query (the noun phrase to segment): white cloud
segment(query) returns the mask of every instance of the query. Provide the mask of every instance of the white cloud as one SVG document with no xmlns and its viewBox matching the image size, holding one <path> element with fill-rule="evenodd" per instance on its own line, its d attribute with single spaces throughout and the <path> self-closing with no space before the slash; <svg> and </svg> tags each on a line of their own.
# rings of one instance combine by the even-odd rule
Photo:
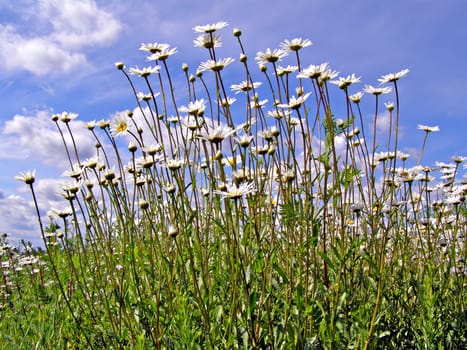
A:
<svg viewBox="0 0 467 350">
<path fill-rule="evenodd" d="M 29 35 L 25 30 L 21 30 L 20 23 L 0 25 L 0 64 L 8 70 L 26 70 L 35 75 L 41 76 L 56 72 L 67 72 L 86 63 L 85 53 L 78 51 L 96 45 L 106 45 L 116 39 L 121 29 L 121 23 L 109 13 L 99 8 L 93 0 L 76 1 L 72 0 L 43 0 L 33 5 L 36 11 L 28 11 L 27 21 L 35 25 L 49 30 L 42 30 L 41 34 Z"/>
<path fill-rule="evenodd" d="M 17 193 L 7 196 L 0 196 L 0 216 L 2 220 L 0 224 L 0 233 L 9 233 L 9 239 L 17 243 L 21 239 L 32 242 L 36 246 L 43 246 L 37 215 L 36 209 L 33 202 L 29 188 L 21 183 Z M 59 195 L 60 185 L 64 179 L 37 179 L 34 186 L 43 225 L 46 226 L 50 223 L 46 213 L 52 208 L 62 208 L 68 203 Z"/>
<path fill-rule="evenodd" d="M 17 114 L 10 120 L 6 121 L 1 133 L 0 144 L 0 158 L 7 159 L 22 159 L 35 161 L 39 160 L 43 164 L 56 166 L 62 169 L 70 167 L 69 165 L 61 136 L 56 126 L 51 120 L 51 111 L 38 111 L 33 113 L 24 115 Z M 95 152 L 95 142 L 90 133 L 84 126 L 84 122 L 78 120 L 74 120 L 69 124 L 74 138 L 79 150 L 79 155 L 81 159 L 93 156 Z M 66 142 L 71 148 L 72 144 L 72 140 L 63 123 L 58 123 L 63 130 Z M 70 148 L 70 152 L 73 157 L 74 153 Z"/>
<path fill-rule="evenodd" d="M 31 201 L 26 200 L 18 195 L 12 195 L 4 198 L 0 198 L 0 216 L 2 217 L 2 221 L 0 225 L 0 233 L 9 233 L 9 238 L 16 242 L 20 239 L 33 241 L 36 246 L 40 244 L 40 233 L 37 219 L 35 215 L 35 210 Z"/>
<path fill-rule="evenodd" d="M 391 114 L 387 111 L 383 113 L 378 115 L 377 118 L 376 124 L 377 132 L 381 134 L 387 134 L 391 128 Z"/>
<path fill-rule="evenodd" d="M 40 3 L 40 10 L 44 17 L 49 18 L 54 29 L 50 37 L 57 42 L 63 47 L 72 49 L 96 44 L 100 45 L 105 44 L 115 39 L 121 28 L 120 24 L 110 13 L 98 8 L 94 0 L 84 0 L 80 1 L 72 0 L 42 0 Z"/>
<path fill-rule="evenodd" d="M 86 62 L 84 54 L 70 52 L 65 50 L 59 45 L 46 37 L 39 37 L 27 38 L 22 36 L 11 26 L 4 26 L 0 25 L 0 61 L 7 70 L 25 70 L 37 75 L 44 75 L 54 71 L 59 71 L 66 72 L 73 68 Z"/>
</svg>

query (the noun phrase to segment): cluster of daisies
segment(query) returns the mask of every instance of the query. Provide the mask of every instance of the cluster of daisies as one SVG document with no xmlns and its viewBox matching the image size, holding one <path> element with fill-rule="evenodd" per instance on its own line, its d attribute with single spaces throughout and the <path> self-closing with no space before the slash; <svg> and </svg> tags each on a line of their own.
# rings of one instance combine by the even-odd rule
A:
<svg viewBox="0 0 467 350">
<path fill-rule="evenodd" d="M 349 165 L 365 167 L 361 173 L 354 172 L 355 192 L 362 185 L 362 177 L 367 176 L 367 184 L 372 184 L 372 171 L 381 165 L 381 175 L 386 173 L 382 187 L 399 188 L 404 195 L 406 186 L 415 182 L 427 184 L 423 191 L 431 193 L 451 208 L 457 205 L 465 205 L 466 182 L 457 183 L 455 179 L 465 167 L 465 157 L 456 157 L 452 165 L 436 164 L 436 168 L 422 166 L 420 161 L 413 167 L 408 167 L 406 162 L 409 156 L 398 149 L 396 128 L 395 140 L 388 140 L 388 151 L 376 152 L 377 145 L 369 146 L 364 136 L 363 120 L 358 127 L 355 120 L 332 120 L 313 121 L 321 113 L 329 117 L 330 100 L 325 95 L 329 83 L 344 91 L 349 108 L 357 108 L 365 93 L 377 97 L 389 94 L 398 81 L 409 73 L 408 68 L 379 78 L 380 86 L 364 85 L 363 90 L 350 94 L 350 87 L 362 80 L 355 74 L 341 76 L 326 63 L 302 66 L 299 51 L 312 45 L 311 40 L 300 38 L 286 40 L 276 49 L 267 49 L 256 54 L 255 61 L 268 84 L 255 80 L 241 41 L 242 31 L 234 28 L 233 35 L 238 41 L 241 52 L 238 62 L 246 79 L 226 86 L 222 73 L 228 67 L 232 67 L 236 60 L 230 57 L 220 58 L 217 51 L 222 45 L 220 30 L 227 26 L 226 21 L 193 28 L 198 35 L 194 40 L 194 46 L 208 50 L 209 59 L 202 62 L 192 74 L 187 64 L 182 65 L 185 82 L 174 83 L 168 64 L 169 58 L 177 53 L 177 49 L 165 43 L 143 43 L 139 49 L 148 54 L 147 59 L 152 65 L 142 68 L 132 67 L 127 70 L 124 63 L 116 62 L 116 68 L 123 73 L 131 85 L 138 108 L 117 115 L 113 119 L 87 122 L 86 126 L 96 141 L 96 156 L 85 160 L 78 159 L 77 145 L 68 146 L 75 151 L 68 152 L 71 169 L 64 174 L 73 179 L 62 186 L 64 197 L 72 202 L 80 192 L 87 201 L 100 200 L 99 205 L 105 205 L 104 192 L 93 191 L 96 185 L 107 187 L 115 185 L 119 192 L 114 190 L 107 192 L 127 198 L 138 198 L 140 210 L 148 210 L 152 196 L 168 204 L 178 195 L 190 197 L 186 202 L 198 209 L 204 208 L 199 199 L 218 195 L 222 198 L 238 201 L 251 196 L 265 195 L 269 203 L 280 203 L 287 184 L 295 184 L 294 194 L 301 185 L 316 186 L 317 198 L 327 195 L 319 180 L 327 176 L 317 176 L 324 170 L 322 154 L 331 147 L 325 141 L 325 133 L 339 132 L 334 137 L 343 137 L 348 148 L 344 153 L 332 155 L 341 163 L 344 159 L 348 164 L 339 164 L 341 170 Z M 69 123 L 76 118 L 77 114 L 64 112 L 51 117 L 61 132 L 70 131 Z M 180 106 L 176 85 L 186 83 L 189 100 Z M 177 232 L 175 209 L 168 209 L 166 215 L 170 220 L 170 232 Z M 34 172 L 20 173 L 17 178 L 32 186 L 34 182 Z M 438 126 L 418 125 L 419 129 L 425 133 L 424 147 L 427 135 L 440 130 Z M 389 101 L 384 104 L 387 111 L 396 113 L 395 118 L 398 123 L 398 105 Z M 434 170 L 442 171 L 442 183 L 432 186 Z M 279 65 L 290 53 L 296 60 L 294 65 Z M 124 153 L 117 139 L 126 136 L 128 153 Z M 365 202 L 365 196 L 373 193 L 361 191 L 354 202 Z M 259 97 L 266 94 L 272 97 L 271 107 L 268 111 L 268 100 Z M 107 137 L 103 142 L 96 129 L 101 129 Z M 316 112 L 313 108 L 311 96 L 315 96 Z M 140 82 L 146 91 L 137 92 Z M 306 84 L 310 84 L 312 91 L 305 91 Z M 293 89 L 289 86 L 291 81 L 297 82 Z M 72 211 L 57 214 L 71 216 Z M 141 78 L 135 83 L 133 76 Z M 392 204 L 401 202 L 391 200 Z"/>
</svg>

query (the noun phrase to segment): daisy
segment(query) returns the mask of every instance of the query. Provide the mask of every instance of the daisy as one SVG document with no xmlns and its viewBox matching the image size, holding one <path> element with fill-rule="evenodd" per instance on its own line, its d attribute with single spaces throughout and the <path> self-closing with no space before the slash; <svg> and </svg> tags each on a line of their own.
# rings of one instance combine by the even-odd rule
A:
<svg viewBox="0 0 467 350">
<path fill-rule="evenodd" d="M 332 80 L 331 83 L 336 85 L 341 89 L 345 89 L 350 85 L 354 83 L 360 82 L 361 77 L 356 77 L 354 73 L 351 74 L 346 77 L 341 77 L 337 80 Z"/>
<path fill-rule="evenodd" d="M 248 194 L 255 192 L 256 190 L 253 182 L 249 183 L 242 183 L 242 184 L 238 186 L 234 184 L 226 184 L 226 188 L 225 191 L 219 190 L 214 190 L 213 193 L 221 195 L 222 198 L 238 199 Z"/>
<path fill-rule="evenodd" d="M 72 181 L 65 181 L 60 184 L 60 187 L 64 192 L 68 193 L 75 194 L 79 191 L 81 184 L 80 182 Z"/>
<path fill-rule="evenodd" d="M 110 121 L 102 119 L 97 122 L 97 124 L 101 129 L 105 129 L 110 125 Z"/>
<path fill-rule="evenodd" d="M 184 113 L 195 116 L 202 116 L 204 113 L 206 107 L 206 103 L 204 99 L 200 99 L 190 102 L 189 102 L 188 106 L 181 106 L 178 110 L 179 112 Z"/>
<path fill-rule="evenodd" d="M 156 61 L 158 60 L 163 61 L 165 60 L 172 55 L 178 52 L 176 48 L 167 48 L 163 50 L 162 51 L 151 54 L 147 59 L 149 61 Z"/>
<path fill-rule="evenodd" d="M 70 207 L 66 207 L 62 209 L 59 209 L 51 208 L 49 213 L 57 216 L 61 218 L 65 218 L 72 215 L 73 213 L 72 208 Z"/>
<path fill-rule="evenodd" d="M 35 182 L 35 170 L 29 171 L 31 170 L 29 170 L 25 172 L 21 172 L 13 178 L 22 181 L 26 184 L 31 185 Z"/>
<path fill-rule="evenodd" d="M 138 100 L 140 101 L 144 101 L 146 102 L 151 100 L 153 96 L 152 95 L 151 93 L 143 94 L 145 93 L 139 92 L 138 91 L 137 96 Z M 156 92 L 155 97 L 159 95 L 159 93 L 157 93 Z"/>
<path fill-rule="evenodd" d="M 328 69 L 329 69 L 328 63 L 327 62 L 319 65 L 311 65 L 306 68 L 305 68 L 300 72 L 297 74 L 297 78 L 306 78 L 315 79 L 317 78 Z"/>
<path fill-rule="evenodd" d="M 298 109 L 305 101 L 311 94 L 310 92 L 307 93 L 298 97 L 292 96 L 291 98 L 290 96 L 289 103 L 287 104 L 279 104 L 278 107 L 283 108 Z"/>
<path fill-rule="evenodd" d="M 130 74 L 134 75 L 138 75 L 142 77 L 146 77 L 152 74 L 158 74 L 160 71 L 160 66 L 157 65 L 153 67 L 146 67 L 142 69 L 140 69 L 136 66 L 137 67 L 131 67 L 129 70 Z"/>
<path fill-rule="evenodd" d="M 467 160 L 467 157 L 461 156 L 455 155 L 457 156 L 452 156 L 451 158 L 454 162 L 458 164 L 462 163 Z"/>
<path fill-rule="evenodd" d="M 176 124 L 181 121 L 180 120 L 179 116 L 171 116 L 167 118 L 167 122 L 172 124 Z"/>
<path fill-rule="evenodd" d="M 99 162 L 99 160 L 98 156 L 93 156 L 93 157 L 85 159 L 82 163 L 83 170 L 84 169 L 95 169 Z"/>
<path fill-rule="evenodd" d="M 428 133 L 432 132 L 436 132 L 440 131 L 440 130 L 439 126 L 429 126 L 418 124 L 417 127 L 420 130 L 422 130 Z"/>
<path fill-rule="evenodd" d="M 235 129 L 232 128 L 228 126 L 219 125 L 217 126 L 210 126 L 209 125 L 208 130 L 201 131 L 198 136 L 200 138 L 216 144 L 221 142 L 227 137 L 235 133 Z"/>
<path fill-rule="evenodd" d="M 218 22 L 216 23 L 204 25 L 201 25 L 193 27 L 193 30 L 198 33 L 212 33 L 218 30 L 225 28 L 229 24 L 226 22 Z"/>
<path fill-rule="evenodd" d="M 361 100 L 364 94 L 365 93 L 360 92 L 356 92 L 355 94 L 349 96 L 349 100 L 351 100 L 353 102 L 358 104 Z"/>
<path fill-rule="evenodd" d="M 259 132 L 258 131 L 258 136 L 262 137 L 263 138 L 268 141 L 270 141 L 274 138 L 278 136 L 280 133 L 279 129 L 275 126 L 272 126 L 272 127 L 265 129 Z"/>
<path fill-rule="evenodd" d="M 232 175 L 236 182 L 238 183 L 246 181 L 249 179 L 253 179 L 254 174 L 250 169 L 246 167 L 247 168 L 242 168 L 232 172 Z"/>
<path fill-rule="evenodd" d="M 96 121 L 94 120 L 90 121 L 88 121 L 85 125 L 86 128 L 91 131 L 95 128 L 96 124 Z"/>
<path fill-rule="evenodd" d="M 83 170 L 79 164 L 74 164 L 76 165 L 72 168 L 75 170 L 65 170 L 62 174 L 62 176 L 69 177 L 73 178 L 77 180 L 82 176 Z"/>
<path fill-rule="evenodd" d="M 160 157 L 153 156 L 149 157 L 146 157 L 142 156 L 135 159 L 136 170 L 144 169 L 148 169 L 152 167 L 156 162 L 160 160 Z M 132 164 L 129 165 L 132 167 Z"/>
<path fill-rule="evenodd" d="M 394 102 L 385 102 L 384 104 L 387 110 L 390 112 L 394 110 Z"/>
<path fill-rule="evenodd" d="M 240 136 L 242 137 L 235 138 L 235 140 L 238 144 L 240 147 L 247 148 L 253 140 L 253 137 L 254 136 L 245 134 L 245 135 Z"/>
<path fill-rule="evenodd" d="M 231 85 L 231 89 L 237 94 L 241 92 L 247 92 L 251 90 L 251 89 L 255 89 L 263 84 L 260 82 L 253 82 L 253 83 L 245 81 L 243 81 L 239 84 L 235 84 Z"/>
<path fill-rule="evenodd" d="M 168 49 L 170 46 L 169 44 L 161 43 L 144 43 L 142 44 L 141 45 L 140 50 L 145 51 L 151 53 L 155 53 L 163 51 Z"/>
<path fill-rule="evenodd" d="M 129 119 L 126 114 L 121 113 L 116 116 L 110 123 L 110 132 L 113 137 L 117 137 L 125 134 L 128 130 L 128 125 Z"/>
<path fill-rule="evenodd" d="M 227 65 L 231 64 L 234 60 L 235 59 L 228 57 L 230 58 L 225 58 L 217 60 L 209 60 L 201 63 L 199 67 L 198 66 L 198 71 L 202 72 L 205 71 L 211 70 L 215 72 L 218 72 L 224 69 Z"/>
<path fill-rule="evenodd" d="M 67 123 L 77 118 L 78 114 L 74 113 L 64 112 L 61 113 L 52 115 L 52 119 L 53 121 L 57 121 L 58 119 L 64 123 Z"/>
<path fill-rule="evenodd" d="M 382 84 L 392 82 L 394 82 L 405 76 L 409 73 L 409 69 L 405 69 L 399 72 L 386 75 L 384 75 L 379 79 L 377 80 Z"/>
<path fill-rule="evenodd" d="M 157 153 L 161 152 L 163 150 L 163 146 L 161 144 L 157 143 L 155 144 L 153 143 L 150 145 L 142 148 L 143 151 L 152 156 L 153 156 Z"/>
<path fill-rule="evenodd" d="M 204 124 L 205 122 L 204 118 L 192 115 L 191 115 L 184 119 L 183 124 L 183 125 L 189 129 L 189 130 L 194 131 L 201 128 Z"/>
<path fill-rule="evenodd" d="M 331 70 L 332 69 L 326 69 L 325 71 L 321 73 L 320 79 L 322 82 L 337 78 L 339 74 L 339 72 Z"/>
<path fill-rule="evenodd" d="M 277 119 L 281 119 L 285 117 L 289 117 L 291 113 L 291 111 L 287 110 L 280 110 L 282 111 L 277 110 L 267 111 L 268 116 Z"/>
<path fill-rule="evenodd" d="M 295 38 L 294 39 L 288 40 L 289 39 L 284 40 L 284 42 L 280 44 L 280 47 L 285 50 L 293 51 L 297 51 L 301 49 L 312 45 L 312 43 L 309 39 Z"/>
<path fill-rule="evenodd" d="M 227 107 L 232 105 L 236 100 L 236 98 L 226 97 L 228 98 L 225 98 L 219 101 L 216 101 L 216 102 L 221 104 L 223 107 Z"/>
<path fill-rule="evenodd" d="M 268 48 L 265 52 L 258 52 L 255 58 L 255 59 L 258 63 L 259 64 L 273 63 L 282 60 L 286 55 L 287 57 L 287 51 L 280 49 L 276 49 L 272 50 Z"/>
<path fill-rule="evenodd" d="M 391 92 L 391 88 L 387 87 L 379 88 L 374 87 L 370 85 L 365 85 L 364 90 L 366 92 L 372 94 L 376 96 L 383 94 L 387 94 Z"/>
<path fill-rule="evenodd" d="M 258 109 L 263 107 L 268 101 L 267 99 L 261 100 L 258 99 L 256 95 L 255 98 L 250 103 L 250 107 L 251 109 L 258 108 Z"/>
<path fill-rule="evenodd" d="M 446 163 L 438 161 L 435 162 L 435 163 L 437 167 L 442 168 L 440 169 L 454 168 L 455 166 L 455 164 L 451 163 Z"/>
<path fill-rule="evenodd" d="M 465 200 L 461 195 L 454 195 L 454 194 L 449 196 L 445 199 L 445 203 L 455 205 L 461 204 L 460 203 Z"/>
<path fill-rule="evenodd" d="M 222 45 L 221 39 L 220 35 L 216 34 L 201 34 L 194 40 L 193 41 L 195 47 L 207 48 L 209 49 L 210 48 L 221 47 Z"/>
<path fill-rule="evenodd" d="M 185 160 L 183 159 L 168 159 L 166 162 L 165 166 L 170 170 L 174 171 L 180 169 L 183 164 L 185 164 Z"/>
<path fill-rule="evenodd" d="M 295 72 L 298 68 L 298 66 L 293 66 L 289 65 L 286 67 L 278 66 L 277 69 L 277 75 L 280 76 L 287 74 L 290 74 Z"/>
</svg>

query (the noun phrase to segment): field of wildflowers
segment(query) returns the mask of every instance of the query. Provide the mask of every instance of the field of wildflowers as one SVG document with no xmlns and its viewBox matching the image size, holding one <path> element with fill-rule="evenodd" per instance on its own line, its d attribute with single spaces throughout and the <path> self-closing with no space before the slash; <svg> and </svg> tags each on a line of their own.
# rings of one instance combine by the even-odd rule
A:
<svg viewBox="0 0 467 350">
<path fill-rule="evenodd" d="M 62 137 L 70 166 L 61 189 L 65 202 L 63 209 L 54 209 L 45 223 L 34 191 L 35 173 L 29 170 L 16 176 L 31 188 L 45 249 L 35 248 L 25 241 L 21 247 L 13 246 L 6 235 L 1 238 L 0 325 L 0 348 L 147 349 L 459 349 L 467 347 L 466 191 L 465 157 L 455 156 L 448 163 L 424 164 L 423 155 L 428 139 L 439 127 L 418 125 L 425 137 L 416 160 L 400 151 L 399 136 L 400 107 L 398 87 L 408 70 L 382 76 L 377 86 L 365 85 L 362 93 L 353 89 L 362 78 L 355 75 L 341 76 L 327 64 L 305 65 L 299 52 L 312 44 L 308 39 L 285 40 L 278 49 L 258 52 L 253 63 L 244 50 L 241 29 L 232 30 L 240 51 L 239 59 L 221 58 L 221 32 L 228 23 L 223 22 L 195 27 L 194 45 L 207 51 L 207 59 L 194 70 L 186 65 L 174 70 L 169 59 L 178 51 L 167 44 L 149 43 L 141 45 L 152 65 L 143 69 L 115 64 L 128 82 L 139 108 L 106 120 L 87 122 L 87 128 L 95 139 L 95 157 L 82 159 L 73 135 L 74 112 L 51 116 Z M 383 139 L 377 139 L 377 119 L 386 112 L 389 116 L 389 131 Z M 361 99 L 374 101 L 373 111 L 362 111 Z M 242 68 L 242 75 L 227 74 L 233 64 Z M 175 84 L 175 77 L 185 79 L 184 90 Z"/>
</svg>

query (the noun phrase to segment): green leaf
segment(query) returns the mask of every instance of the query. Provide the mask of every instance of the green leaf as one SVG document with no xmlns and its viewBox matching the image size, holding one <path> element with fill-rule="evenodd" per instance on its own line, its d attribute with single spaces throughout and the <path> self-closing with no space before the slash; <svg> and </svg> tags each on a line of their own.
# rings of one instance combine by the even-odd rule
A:
<svg viewBox="0 0 467 350">
<path fill-rule="evenodd" d="M 286 274 L 282 268 L 278 265 L 275 263 L 273 263 L 273 267 L 274 269 L 279 275 L 283 280 L 284 283 L 288 283 L 289 281 L 289 280 Z"/>
</svg>

